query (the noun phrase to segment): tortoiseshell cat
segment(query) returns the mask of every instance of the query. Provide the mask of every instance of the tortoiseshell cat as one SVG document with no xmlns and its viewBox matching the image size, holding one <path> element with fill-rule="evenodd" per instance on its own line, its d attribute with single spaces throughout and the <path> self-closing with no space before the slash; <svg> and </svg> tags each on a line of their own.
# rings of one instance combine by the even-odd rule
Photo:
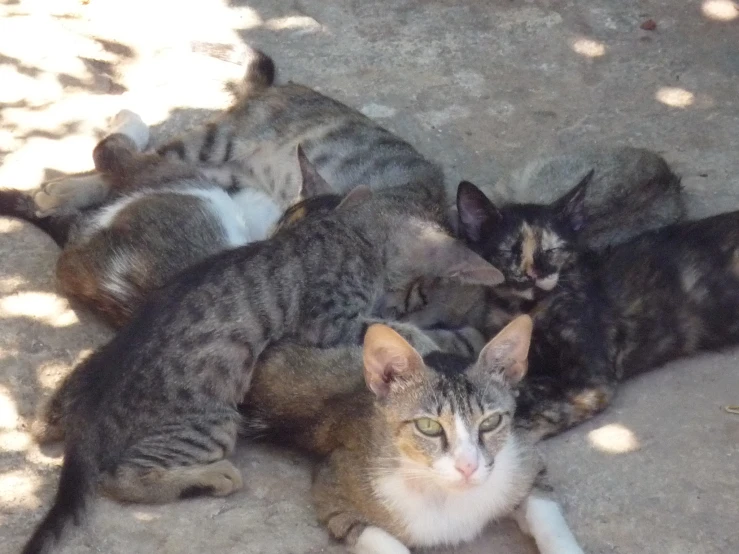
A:
<svg viewBox="0 0 739 554">
<path fill-rule="evenodd" d="M 357 343 L 371 320 L 376 302 L 389 290 L 403 288 L 419 277 L 442 277 L 489 286 L 500 283 L 503 275 L 453 236 L 446 211 L 438 199 L 444 195 L 442 182 L 412 182 L 362 195 L 361 201 L 348 201 L 322 217 L 308 218 L 266 240 L 219 253 L 185 270 L 149 297 L 117 335 L 74 369 L 63 384 L 72 398 L 65 416 L 65 454 L 57 494 L 51 509 L 24 548 L 24 554 L 41 553 L 56 541 L 68 523 L 79 518 L 90 495 L 99 487 L 115 499 L 139 502 L 165 502 L 198 493 L 226 495 L 241 487 L 239 471 L 226 458 L 233 449 L 240 419 L 236 408 L 248 390 L 256 362 L 267 347 L 286 337 L 306 346 L 324 347 Z M 124 159 L 108 163 L 129 163 Z"/>
<path fill-rule="evenodd" d="M 385 325 L 371 325 L 365 335 L 364 348 L 333 348 L 333 363 L 316 366 L 311 360 L 316 350 L 287 345 L 270 351 L 259 366 L 242 408 L 246 414 L 247 434 L 300 448 L 321 458 L 311 492 L 320 522 L 326 525 L 331 536 L 346 543 L 354 552 L 366 554 L 410 554 L 408 548 L 454 545 L 474 539 L 491 520 L 515 515 L 523 529 L 534 537 L 542 554 L 582 554 L 556 503 L 543 498 L 533 485 L 543 466 L 533 446 L 519 438 L 512 423 L 516 403 L 511 389 L 525 374 L 533 321 L 526 315 L 512 321 L 482 349 L 477 361 L 437 351 L 419 351 Z"/>
<path fill-rule="evenodd" d="M 529 374 L 519 388 L 519 422 L 537 437 L 551 436 L 592 417 L 609 404 L 621 380 L 702 349 L 717 349 L 739 342 L 739 211 L 702 220 L 680 223 L 653 230 L 597 253 L 585 247 L 581 238 L 588 221 L 583 203 L 590 175 L 553 205 L 511 205 L 498 208 L 473 184 L 461 183 L 458 194 L 459 229 L 470 246 L 503 271 L 506 282 L 491 289 L 451 286 L 441 280 L 417 283 L 406 320 L 423 326 L 445 320 L 446 306 L 456 299 L 467 298 L 453 313 L 457 324 L 472 325 L 492 333 L 521 312 L 531 314 L 535 323 Z"/>
</svg>

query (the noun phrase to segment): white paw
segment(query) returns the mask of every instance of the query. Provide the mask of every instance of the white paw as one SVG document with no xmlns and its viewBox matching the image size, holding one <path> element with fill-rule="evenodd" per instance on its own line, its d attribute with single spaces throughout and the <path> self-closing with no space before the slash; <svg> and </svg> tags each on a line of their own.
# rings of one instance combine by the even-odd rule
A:
<svg viewBox="0 0 739 554">
<path fill-rule="evenodd" d="M 132 111 L 123 109 L 119 112 L 110 120 L 109 127 L 109 134 L 120 133 L 132 139 L 140 151 L 145 149 L 149 141 L 149 129 L 140 116 Z"/>
<path fill-rule="evenodd" d="M 522 530 L 533 537 L 541 554 L 585 554 L 578 544 L 565 519 L 558 504 L 552 500 L 531 495 L 527 498 L 517 510 L 514 516 Z"/>
<path fill-rule="evenodd" d="M 356 554 L 410 554 L 410 550 L 397 539 L 379 527 L 368 526 L 360 535 L 352 551 Z"/>
<path fill-rule="evenodd" d="M 240 471 L 228 460 L 223 460 L 211 464 L 205 468 L 205 474 L 203 478 L 203 483 L 212 486 L 214 496 L 226 496 L 244 487 Z"/>
</svg>

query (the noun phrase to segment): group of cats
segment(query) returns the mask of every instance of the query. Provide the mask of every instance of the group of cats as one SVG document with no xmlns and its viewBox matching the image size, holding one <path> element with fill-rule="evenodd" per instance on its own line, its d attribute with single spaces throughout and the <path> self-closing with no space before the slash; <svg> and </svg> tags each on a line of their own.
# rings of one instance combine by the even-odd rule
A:
<svg viewBox="0 0 739 554">
<path fill-rule="evenodd" d="M 216 120 L 148 152 L 148 128 L 133 112 L 121 112 L 93 154 L 96 172 L 47 184 L 33 195 L 11 190 L 0 191 L 0 214 L 24 218 L 48 232 L 62 248 L 56 271 L 61 291 L 85 304 L 119 329 L 117 335 L 74 369 L 51 398 L 33 429 L 38 441 L 65 440 L 65 455 L 55 502 L 23 550 L 24 554 L 48 552 L 69 522 L 77 522 L 95 489 L 126 502 L 166 502 L 203 494 L 226 496 L 243 486 L 239 470 L 227 459 L 239 434 L 294 446 L 320 457 L 311 493 L 320 521 L 355 553 L 408 554 L 408 548 L 456 544 L 473 539 L 492 519 L 513 515 L 544 554 L 582 553 L 555 503 L 542 495 L 536 480 L 544 467 L 532 443 L 586 420 L 609 405 L 620 380 L 680 356 L 739 342 L 739 212 L 685 223 L 679 180 L 659 156 L 643 150 L 618 149 L 579 168 L 552 160 L 530 165 L 507 184 L 507 198 L 529 193 L 547 202 L 497 205 L 469 181 L 460 183 L 451 207 L 441 168 L 423 158 L 412 146 L 345 105 L 297 84 L 274 85 L 275 65 L 267 55 L 254 50 L 235 103 Z"/>
</svg>

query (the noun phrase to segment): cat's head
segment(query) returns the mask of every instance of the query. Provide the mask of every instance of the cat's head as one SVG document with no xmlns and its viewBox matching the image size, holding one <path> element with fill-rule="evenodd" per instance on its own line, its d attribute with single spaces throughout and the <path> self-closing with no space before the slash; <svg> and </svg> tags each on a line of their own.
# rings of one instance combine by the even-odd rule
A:
<svg viewBox="0 0 739 554">
<path fill-rule="evenodd" d="M 474 250 L 503 272 L 506 285 L 521 296 L 530 298 L 555 289 L 559 283 L 561 271 L 576 262 L 580 248 L 579 234 L 585 225 L 586 217 L 584 203 L 587 187 L 593 175 L 591 170 L 576 186 L 550 205 L 526 204 L 514 204 L 498 208 L 473 184 L 465 181 L 460 183 L 457 194 L 458 232 Z"/>
<path fill-rule="evenodd" d="M 378 451 L 377 461 L 373 470 L 374 477 L 398 476 L 412 486 L 457 490 L 479 486 L 487 481 L 498 464 L 508 464 L 516 449 L 512 426 L 515 403 L 512 387 L 525 375 L 533 320 L 524 315 L 515 319 L 484 347 L 477 360 L 473 362 L 454 355 L 437 352 L 422 358 L 412 346 L 390 328 L 379 324 L 369 327 L 364 340 L 364 371 L 366 383 L 376 397 L 374 428 Z"/>
</svg>

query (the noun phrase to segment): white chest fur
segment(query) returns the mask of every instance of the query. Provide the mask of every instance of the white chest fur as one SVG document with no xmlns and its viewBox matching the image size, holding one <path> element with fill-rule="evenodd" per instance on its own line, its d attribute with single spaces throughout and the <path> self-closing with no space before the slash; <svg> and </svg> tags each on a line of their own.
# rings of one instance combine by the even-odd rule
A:
<svg viewBox="0 0 739 554">
<path fill-rule="evenodd" d="M 419 489 L 398 475 L 379 478 L 374 482 L 375 495 L 405 526 L 409 537 L 408 546 L 453 545 L 474 539 L 490 521 L 512 513 L 515 507 L 528 493 L 530 479 L 522 474 L 518 446 L 512 439 L 496 457 L 494 468 L 485 482 L 475 488 L 454 490 L 430 489 Z"/>
</svg>

